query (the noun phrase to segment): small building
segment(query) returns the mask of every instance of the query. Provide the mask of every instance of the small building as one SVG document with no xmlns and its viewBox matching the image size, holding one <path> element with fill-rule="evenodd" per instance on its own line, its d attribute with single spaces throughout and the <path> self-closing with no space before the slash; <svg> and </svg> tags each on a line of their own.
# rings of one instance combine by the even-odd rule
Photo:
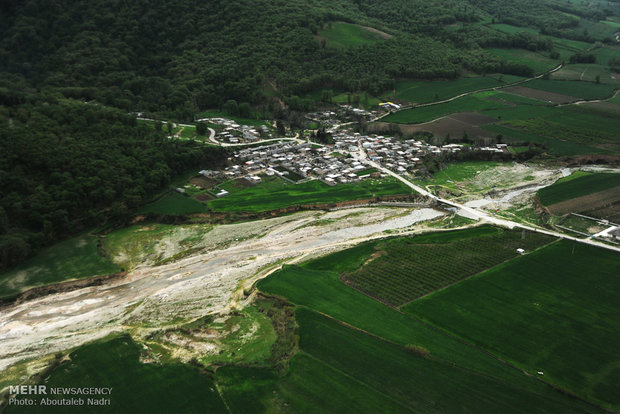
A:
<svg viewBox="0 0 620 414">
<path fill-rule="evenodd" d="M 516 251 L 516 253 L 523 255 L 525 252 L 526 251 L 522 248 L 517 248 Z"/>
<path fill-rule="evenodd" d="M 218 198 L 221 198 L 226 196 L 230 193 L 229 192 L 223 189 L 222 189 L 217 193 L 214 195 Z"/>
</svg>

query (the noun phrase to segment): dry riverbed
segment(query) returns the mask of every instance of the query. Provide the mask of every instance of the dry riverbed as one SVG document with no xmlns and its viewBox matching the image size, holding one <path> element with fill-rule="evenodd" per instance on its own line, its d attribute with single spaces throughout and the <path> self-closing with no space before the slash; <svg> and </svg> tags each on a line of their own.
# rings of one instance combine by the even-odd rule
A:
<svg viewBox="0 0 620 414">
<path fill-rule="evenodd" d="M 428 208 L 419 209 L 376 207 L 372 208 L 354 208 L 329 212 L 305 212 L 277 218 L 206 228 L 197 243 L 200 248 L 194 255 L 156 267 L 148 256 L 142 257 L 143 262 L 122 279 L 105 284 L 54 294 L 4 308 L 0 312 L 0 372 L 7 375 L 10 366 L 30 358 L 35 366 L 42 358 L 59 351 L 64 351 L 115 332 L 127 331 L 140 338 L 166 327 L 173 326 L 208 314 L 224 315 L 232 309 L 242 307 L 248 290 L 257 279 L 264 277 L 285 262 L 290 263 L 345 248 L 365 240 L 384 236 L 388 233 L 412 233 L 427 229 L 425 222 L 444 216 L 444 212 Z M 160 246 L 175 246 L 177 242 L 167 239 L 161 241 Z M 161 251 L 155 251 L 161 259 Z"/>
</svg>

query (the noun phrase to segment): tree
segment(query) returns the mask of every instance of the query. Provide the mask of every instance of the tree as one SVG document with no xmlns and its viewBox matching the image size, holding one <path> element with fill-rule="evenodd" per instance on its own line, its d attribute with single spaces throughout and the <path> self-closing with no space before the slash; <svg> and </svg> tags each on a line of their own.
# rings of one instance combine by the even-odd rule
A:
<svg viewBox="0 0 620 414">
<path fill-rule="evenodd" d="M 284 122 L 283 124 L 282 120 L 277 120 L 276 123 L 276 128 L 279 135 L 284 136 L 286 132 L 285 129 Z"/>
<path fill-rule="evenodd" d="M 202 136 L 206 134 L 208 130 L 206 123 L 202 122 L 198 122 L 196 125 L 196 133 L 200 136 Z"/>
<path fill-rule="evenodd" d="M 595 80 L 596 84 L 600 84 L 600 75 L 596 75 Z"/>
<path fill-rule="evenodd" d="M 230 115 L 237 116 L 239 115 L 239 108 L 236 100 L 229 100 L 224 104 L 223 109 L 226 113 Z"/>
<path fill-rule="evenodd" d="M 246 118 L 250 118 L 251 116 L 251 108 L 249 104 L 250 103 L 244 102 L 240 104 L 238 108 L 239 116 Z"/>
</svg>

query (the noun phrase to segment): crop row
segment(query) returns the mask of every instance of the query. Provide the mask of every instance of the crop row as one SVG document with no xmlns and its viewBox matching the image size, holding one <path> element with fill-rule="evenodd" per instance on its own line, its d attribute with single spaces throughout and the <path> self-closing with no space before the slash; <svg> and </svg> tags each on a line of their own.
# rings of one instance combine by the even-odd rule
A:
<svg viewBox="0 0 620 414">
<path fill-rule="evenodd" d="M 420 244 L 415 243 L 415 238 L 388 243 L 381 247 L 386 253 L 354 272 L 345 275 L 346 282 L 361 291 L 383 302 L 393 306 L 400 306 L 420 297 L 496 265 L 517 255 L 516 248 L 531 250 L 550 241 L 550 237 L 535 233 L 512 231 L 503 231 L 499 233 L 473 239 L 459 240 L 448 243 Z"/>
</svg>

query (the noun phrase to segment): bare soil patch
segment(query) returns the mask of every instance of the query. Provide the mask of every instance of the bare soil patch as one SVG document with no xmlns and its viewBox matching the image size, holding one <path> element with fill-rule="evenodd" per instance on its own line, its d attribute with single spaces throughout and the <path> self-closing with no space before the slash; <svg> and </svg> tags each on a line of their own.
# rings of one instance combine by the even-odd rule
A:
<svg viewBox="0 0 620 414">
<path fill-rule="evenodd" d="M 208 179 L 205 177 L 201 176 L 197 176 L 190 179 L 189 182 L 191 184 L 202 189 L 207 189 L 212 187 L 218 183 L 216 180 Z"/>
<path fill-rule="evenodd" d="M 580 98 L 536 89 L 519 86 L 514 86 L 505 89 L 505 91 L 526 97 L 540 100 L 555 103 L 566 103 L 573 102 L 581 100 Z"/>
<path fill-rule="evenodd" d="M 194 198 L 202 202 L 207 201 L 213 198 L 208 194 L 198 194 L 200 195 L 196 195 Z"/>
</svg>

